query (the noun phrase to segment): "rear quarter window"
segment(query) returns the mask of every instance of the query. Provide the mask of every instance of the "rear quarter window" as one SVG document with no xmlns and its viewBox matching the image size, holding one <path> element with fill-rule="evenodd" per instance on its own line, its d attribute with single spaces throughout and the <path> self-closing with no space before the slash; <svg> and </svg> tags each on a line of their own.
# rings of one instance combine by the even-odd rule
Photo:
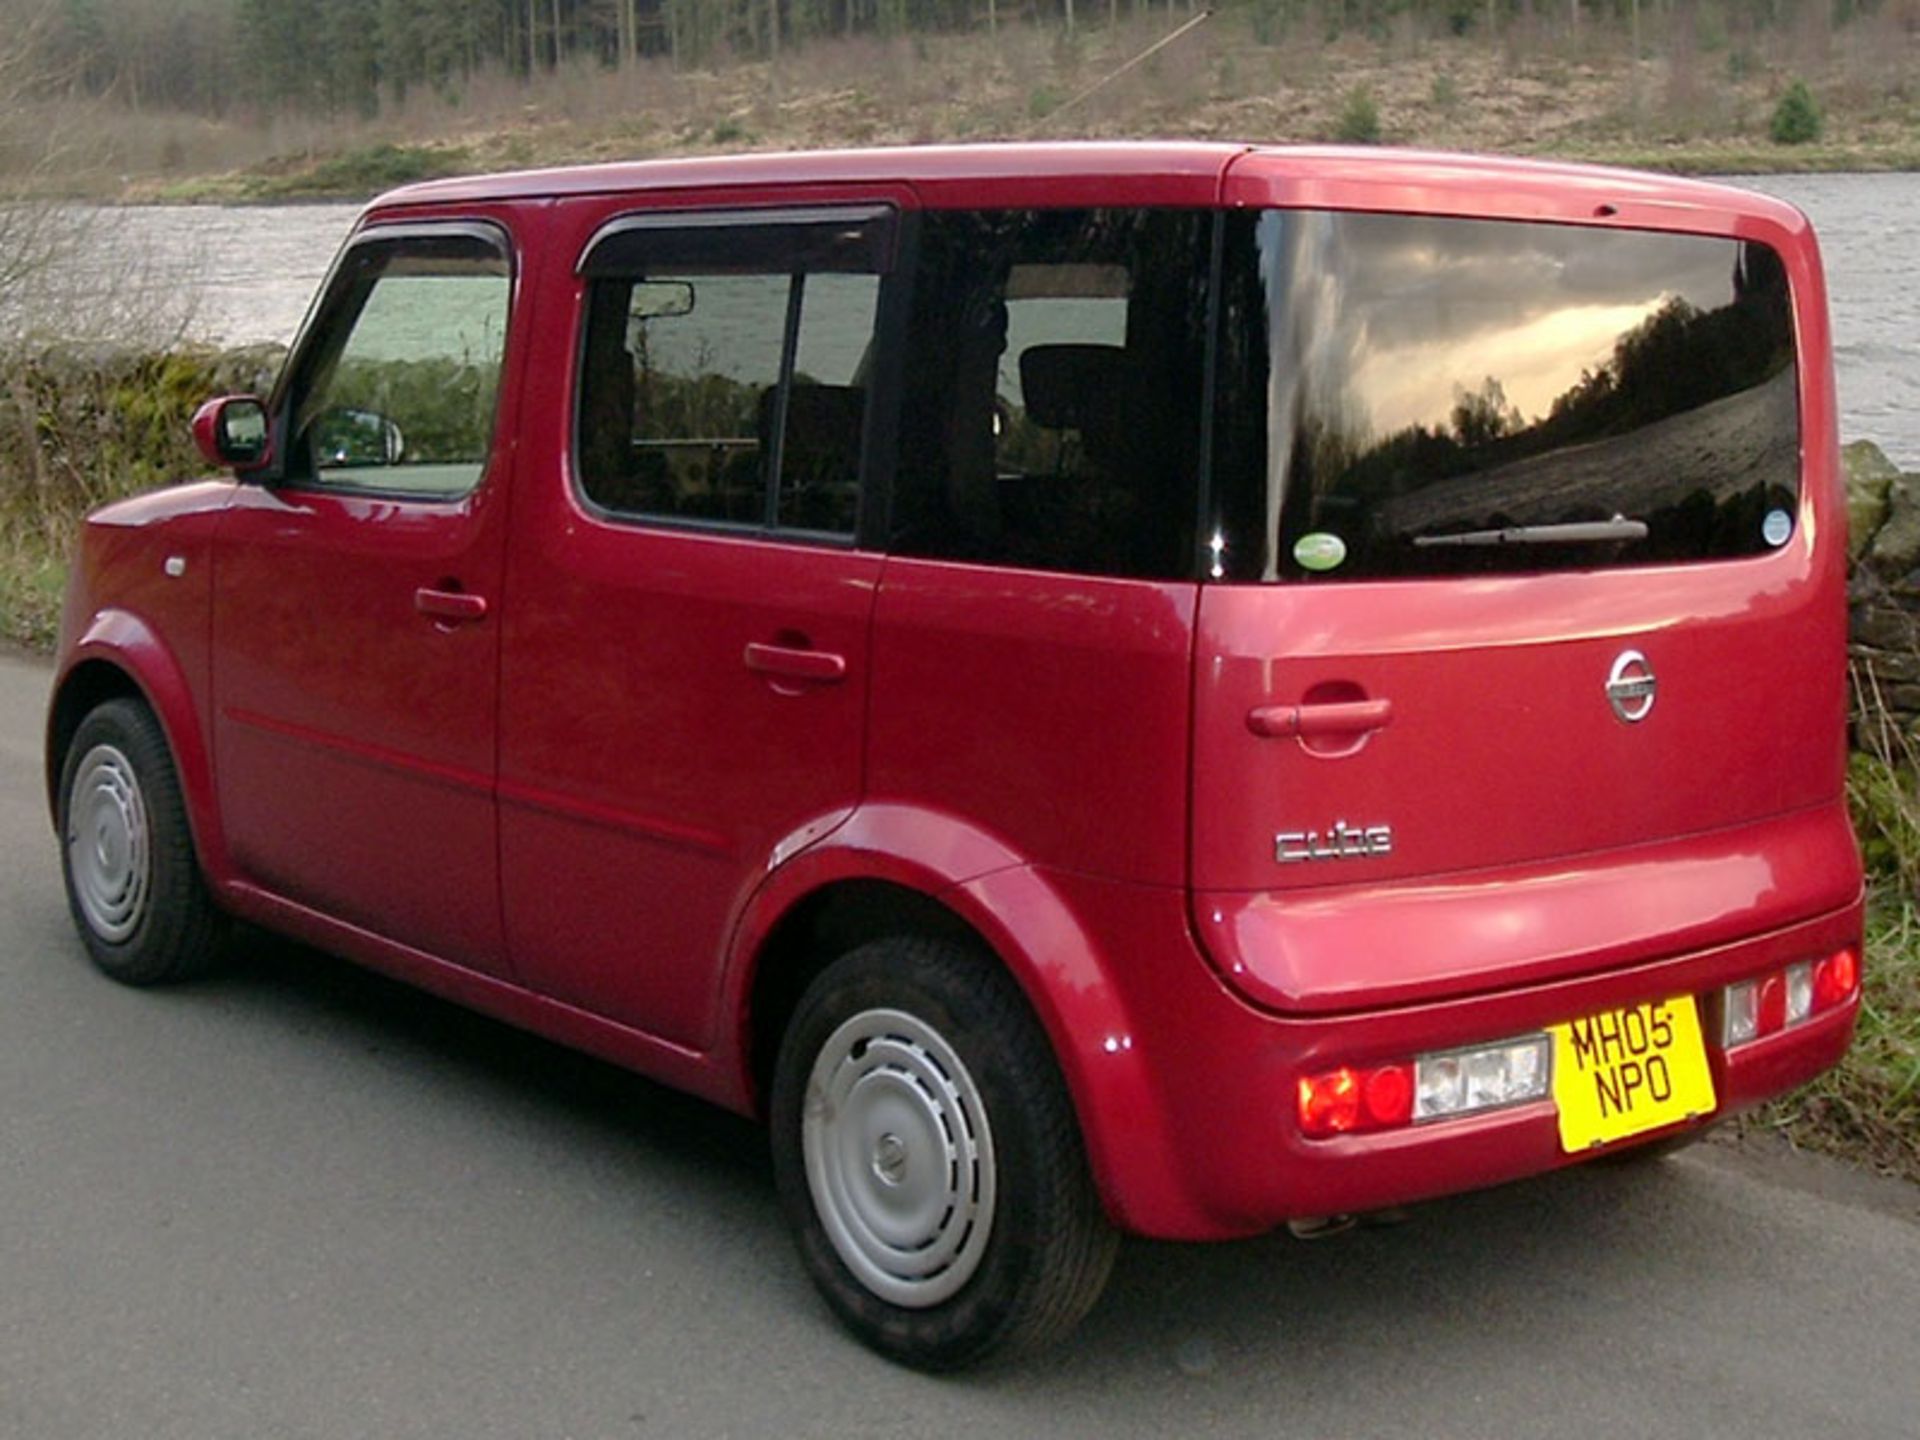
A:
<svg viewBox="0 0 1920 1440">
<path fill-rule="evenodd" d="M 1721 237 L 1430 217 L 1281 210 L 1230 218 L 1225 264 L 1214 574 L 1260 580 L 1376 579 L 1454 573 L 1521 572 L 1729 558 L 1766 552 L 1790 538 L 1798 506 L 1799 440 L 1792 316 L 1784 266 L 1768 247 Z"/>
<path fill-rule="evenodd" d="M 934 212 L 923 216 L 906 356 L 900 454 L 889 544 L 897 554 L 1069 573 L 1158 580 L 1191 576 L 1198 505 L 1212 213 L 1142 209 Z"/>
</svg>

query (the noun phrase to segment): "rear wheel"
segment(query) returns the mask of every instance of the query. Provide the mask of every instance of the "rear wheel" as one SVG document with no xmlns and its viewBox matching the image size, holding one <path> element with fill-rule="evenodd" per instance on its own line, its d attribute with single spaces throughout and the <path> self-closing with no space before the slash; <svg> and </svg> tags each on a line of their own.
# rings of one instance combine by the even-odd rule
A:
<svg viewBox="0 0 1920 1440">
<path fill-rule="evenodd" d="M 93 962 L 110 977 L 133 986 L 166 983 L 201 974 L 216 962 L 224 924 L 201 878 L 178 779 L 163 733 L 151 711 L 138 700 L 122 698 L 102 703 L 82 720 L 68 749 L 62 771 L 59 821 L 64 875 L 70 910 Z"/>
<path fill-rule="evenodd" d="M 1092 1184 L 1076 1119 L 1044 1034 L 1011 977 L 985 957 L 943 940 L 889 938 L 852 951 L 824 971 L 804 994 L 779 1051 L 773 1099 L 773 1149 L 781 1197 L 811 1276 L 837 1315 L 866 1343 L 897 1361 L 925 1369 L 956 1369 L 1004 1348 L 1033 1346 L 1065 1335 L 1098 1298 L 1118 1245 Z"/>
</svg>

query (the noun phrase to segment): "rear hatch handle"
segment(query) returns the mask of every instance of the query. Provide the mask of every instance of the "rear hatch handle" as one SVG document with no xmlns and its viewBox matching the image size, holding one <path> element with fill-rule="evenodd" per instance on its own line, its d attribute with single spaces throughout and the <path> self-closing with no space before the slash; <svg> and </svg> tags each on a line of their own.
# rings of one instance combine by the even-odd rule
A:
<svg viewBox="0 0 1920 1440">
<path fill-rule="evenodd" d="M 1355 738 L 1383 729 L 1392 721 L 1393 709 L 1390 699 L 1376 698 L 1356 701 L 1255 707 L 1247 713 L 1246 722 L 1251 733 L 1266 738 Z"/>
</svg>

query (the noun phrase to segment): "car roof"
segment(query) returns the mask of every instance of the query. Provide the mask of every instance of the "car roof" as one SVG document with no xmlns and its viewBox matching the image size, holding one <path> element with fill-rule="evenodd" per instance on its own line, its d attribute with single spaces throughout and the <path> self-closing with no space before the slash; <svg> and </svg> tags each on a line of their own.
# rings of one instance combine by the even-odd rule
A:
<svg viewBox="0 0 1920 1440">
<path fill-rule="evenodd" d="M 682 157 L 546 169 L 415 183 L 381 197 L 376 206 L 484 199 L 502 199 L 667 189 L 695 189 L 818 182 L 915 184 L 924 182 L 1088 178 L 1104 176 L 1216 177 L 1248 146 L 1191 142 L 1074 142 L 920 146 L 739 154 L 710 157 Z"/>
<path fill-rule="evenodd" d="M 1113 185 L 1116 203 L 1342 205 L 1423 213 L 1466 213 L 1572 218 L 1571 207 L 1606 217 L 1627 204 L 1643 215 L 1709 214 L 1767 219 L 1792 231 L 1805 227 L 1804 217 L 1783 202 L 1722 184 L 1578 163 L 1381 147 L 1277 146 L 1184 141 L 971 144 L 744 154 L 631 161 L 442 179 L 411 184 L 377 198 L 369 211 L 584 195 L 832 184 L 898 185 L 920 192 L 923 203 L 979 205 L 1003 186 L 1009 204 L 1029 204 L 1064 185 L 1076 198 Z"/>
</svg>

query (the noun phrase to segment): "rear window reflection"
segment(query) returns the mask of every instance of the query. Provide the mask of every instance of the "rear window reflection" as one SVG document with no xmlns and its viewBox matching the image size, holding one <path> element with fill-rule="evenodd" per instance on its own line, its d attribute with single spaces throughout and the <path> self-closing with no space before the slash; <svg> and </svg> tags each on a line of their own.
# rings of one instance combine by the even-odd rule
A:
<svg viewBox="0 0 1920 1440">
<path fill-rule="evenodd" d="M 1566 226 L 1299 211 L 1234 218 L 1228 244 L 1217 573 L 1238 578 L 1372 578 L 1452 572 L 1511 572 L 1729 557 L 1763 552 L 1790 539 L 1797 497 L 1798 427 L 1791 310 L 1782 263 L 1768 247 L 1721 238 Z"/>
</svg>

